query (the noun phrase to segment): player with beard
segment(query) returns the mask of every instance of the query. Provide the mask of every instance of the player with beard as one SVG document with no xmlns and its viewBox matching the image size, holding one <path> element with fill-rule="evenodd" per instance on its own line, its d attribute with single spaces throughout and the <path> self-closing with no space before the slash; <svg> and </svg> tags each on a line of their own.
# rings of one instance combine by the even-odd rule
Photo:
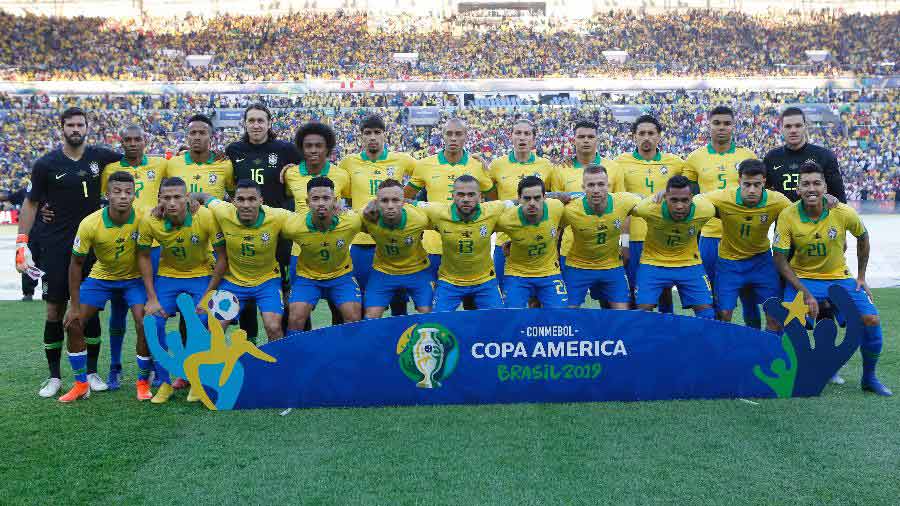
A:
<svg viewBox="0 0 900 506">
<path fill-rule="evenodd" d="M 121 159 L 121 154 L 110 150 L 84 144 L 88 129 L 86 113 L 78 108 L 68 108 L 60 115 L 60 123 L 64 145 L 48 153 L 36 161 L 32 171 L 30 189 L 20 211 L 16 247 L 16 268 L 20 272 L 35 268 L 28 245 L 30 234 L 35 221 L 38 203 L 45 202 L 57 213 L 52 222 L 41 224 L 37 229 L 41 246 L 39 269 L 43 270 L 43 297 L 46 302 L 46 320 L 44 326 L 44 346 L 50 374 L 48 379 L 41 387 L 39 395 L 46 398 L 55 396 L 61 387 L 60 365 L 64 331 L 62 322 L 69 298 L 68 272 L 72 253 L 71 249 L 80 221 L 100 208 L 102 167 Z M 87 359 L 87 382 L 94 390 L 105 390 L 106 385 L 95 371 L 100 349 L 100 321 L 95 317 L 84 322 Z"/>
</svg>

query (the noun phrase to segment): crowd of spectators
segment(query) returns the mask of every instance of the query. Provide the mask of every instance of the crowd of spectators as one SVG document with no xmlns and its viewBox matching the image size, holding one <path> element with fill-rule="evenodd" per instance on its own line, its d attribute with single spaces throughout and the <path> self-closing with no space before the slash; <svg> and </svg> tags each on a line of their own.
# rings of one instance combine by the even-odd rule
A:
<svg viewBox="0 0 900 506">
<path fill-rule="evenodd" d="M 292 81 L 310 78 L 339 79 L 407 79 L 584 76 L 641 77 L 645 76 L 848 75 L 883 75 L 895 70 L 880 64 L 900 61 L 900 14 L 859 15 L 824 12 L 800 15 L 754 15 L 724 11 L 687 10 L 653 14 L 630 11 L 614 11 L 579 20 L 536 17 L 517 19 L 378 17 L 358 13 L 294 14 L 279 17 L 226 15 L 213 17 L 117 19 L 109 18 L 61 18 L 0 14 L 0 78 L 7 80 L 147 80 Z M 612 49 L 626 50 L 631 59 L 623 65 L 608 62 L 601 52 Z M 829 60 L 809 66 L 805 50 L 829 50 Z M 209 66 L 191 67 L 184 56 L 194 54 L 213 55 Z M 418 53 L 417 61 L 396 61 L 393 53 Z"/>
<path fill-rule="evenodd" d="M 607 157 L 634 150 L 628 124 L 617 119 L 611 106 L 632 103 L 659 116 L 665 127 L 661 149 L 683 156 L 706 143 L 705 112 L 719 104 L 730 104 L 737 112 L 736 142 L 753 150 L 759 157 L 782 142 L 777 124 L 778 110 L 784 103 L 827 103 L 839 121 L 810 123 L 811 142 L 834 149 L 844 174 L 850 196 L 856 199 L 893 199 L 900 180 L 900 91 L 819 91 L 806 93 L 742 92 L 711 90 L 700 92 L 663 92 L 626 95 L 620 94 L 582 93 L 577 106 L 457 107 L 456 97 L 437 94 L 412 95 L 342 94 L 293 96 L 209 95 L 137 96 L 0 96 L 0 189 L 14 191 L 27 184 L 30 167 L 36 158 L 59 144 L 58 113 L 73 104 L 90 111 L 90 141 L 116 146 L 119 141 L 118 130 L 131 123 L 142 125 L 149 135 L 148 152 L 156 154 L 172 153 L 184 144 L 184 119 L 196 112 L 215 113 L 216 109 L 242 107 L 254 102 L 268 103 L 275 115 L 273 129 L 280 138 L 291 139 L 298 126 L 311 119 L 328 123 L 339 133 L 335 159 L 358 149 L 358 123 L 365 115 L 375 112 L 382 114 L 389 126 L 387 140 L 392 149 L 408 152 L 419 158 L 433 154 L 440 146 L 439 129 L 410 125 L 408 105 L 442 103 L 443 116 L 460 115 L 470 124 L 469 149 L 493 158 L 510 150 L 509 126 L 512 119 L 526 116 L 538 125 L 538 154 L 557 161 L 573 155 L 572 126 L 578 118 L 592 118 L 600 124 L 600 153 Z M 240 135 L 239 129 L 227 128 L 216 131 L 215 148 L 220 149 Z"/>
</svg>

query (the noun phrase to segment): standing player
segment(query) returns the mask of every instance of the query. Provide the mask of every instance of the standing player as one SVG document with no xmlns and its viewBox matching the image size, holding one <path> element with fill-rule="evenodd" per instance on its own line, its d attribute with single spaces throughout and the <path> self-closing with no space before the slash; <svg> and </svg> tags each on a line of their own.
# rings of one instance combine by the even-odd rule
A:
<svg viewBox="0 0 900 506">
<path fill-rule="evenodd" d="M 178 177 L 186 182 L 189 193 L 205 193 L 217 199 L 224 199 L 226 191 L 230 192 L 234 189 L 233 170 L 232 161 L 225 159 L 218 161 L 211 150 L 212 136 L 214 132 L 213 124 L 209 117 L 202 114 L 195 114 L 187 120 L 187 142 L 189 150 L 182 155 L 168 159 L 167 170 L 167 177 Z"/>
<path fill-rule="evenodd" d="M 253 180 L 261 187 L 263 204 L 273 208 L 293 209 L 293 202 L 287 195 L 285 186 L 281 177 L 282 168 L 290 164 L 299 164 L 302 158 L 297 148 L 290 142 L 277 139 L 272 128 L 272 114 L 264 104 L 256 103 L 248 106 L 243 112 L 243 121 L 244 133 L 240 140 L 227 144 L 225 151 L 234 168 L 233 182 L 243 179 Z M 287 293 L 290 287 L 291 241 L 283 239 L 279 242 L 276 254 L 281 274 L 283 293 Z M 240 317 L 240 328 L 246 331 L 251 340 L 258 335 L 258 328 L 255 304 L 248 302 Z"/>
<path fill-rule="evenodd" d="M 121 297 L 130 308 L 134 318 L 137 337 L 136 358 L 139 371 L 136 387 L 138 400 L 146 400 L 151 398 L 149 379 L 151 363 L 143 328 L 144 305 L 146 298 L 137 265 L 137 249 L 138 229 L 141 220 L 132 205 L 135 189 L 134 178 L 127 172 L 121 171 L 110 175 L 107 185 L 109 206 L 94 212 L 81 221 L 73 243 L 72 256 L 68 272 L 69 287 L 78 287 L 72 290 L 70 304 L 64 318 L 64 324 L 68 333 L 67 350 L 76 381 L 72 389 L 58 400 L 65 403 L 89 397 L 91 388 L 87 381 L 86 345 L 83 330 L 83 323 L 105 307 L 107 301 L 114 297 Z M 90 274 L 82 283 L 85 258 L 92 249 L 98 260 L 91 269 Z"/>
<path fill-rule="evenodd" d="M 519 206 L 505 211 L 497 222 L 496 231 L 505 233 L 510 242 L 506 286 L 503 290 L 506 308 L 527 308 L 531 297 L 535 297 L 543 308 L 562 308 L 568 305 L 566 286 L 560 273 L 558 253 L 556 247 L 560 231 L 560 224 L 564 210 L 564 204 L 558 200 L 546 200 L 544 181 L 538 176 L 527 176 L 519 181 L 517 190 Z"/>
<path fill-rule="evenodd" d="M 767 168 L 767 188 L 780 192 L 793 202 L 799 200 L 798 187 L 800 165 L 807 161 L 814 161 L 823 169 L 829 193 L 846 204 L 846 193 L 835 154 L 826 148 L 809 143 L 805 114 L 799 107 L 786 107 L 780 115 L 781 134 L 786 144 L 768 152 L 763 160 Z"/>
<path fill-rule="evenodd" d="M 583 187 L 585 196 L 569 202 L 566 206 L 563 220 L 572 236 L 572 244 L 563 269 L 563 275 L 571 307 L 579 307 L 583 302 L 589 290 L 613 309 L 629 309 L 631 297 L 628 281 L 619 250 L 620 236 L 626 231 L 629 214 L 640 200 L 637 196 L 627 193 L 609 193 L 609 176 L 602 165 L 589 165 L 583 169 Z"/>
<path fill-rule="evenodd" d="M 121 143 L 124 153 L 120 161 L 109 164 L 104 167 L 101 180 L 101 192 L 105 194 L 107 190 L 107 181 L 114 172 L 123 171 L 131 174 L 135 182 L 135 194 L 134 207 L 138 215 L 142 217 L 151 209 L 157 205 L 160 183 L 167 177 L 167 159 L 160 157 L 149 157 L 145 155 L 146 143 L 146 135 L 142 127 L 134 124 L 124 128 L 120 134 Z M 114 297 L 110 304 L 109 328 L 110 344 L 110 370 L 106 383 L 111 391 L 119 388 L 122 368 L 121 363 L 121 354 L 127 323 L 126 319 L 128 308 L 121 298 Z M 158 265 L 160 256 L 159 243 L 153 243 L 150 252 L 154 273 Z"/>
<path fill-rule="evenodd" d="M 472 296 L 477 309 L 502 308 L 503 302 L 491 260 L 491 236 L 502 213 L 508 207 L 505 201 L 494 201 L 482 203 L 482 189 L 485 184 L 471 175 L 465 174 L 458 177 L 453 184 L 453 203 L 436 202 L 421 203 L 441 243 L 443 260 L 439 267 L 433 307 L 433 311 L 454 311 L 466 296 Z"/>
<path fill-rule="evenodd" d="M 385 143 L 386 125 L 379 115 L 369 115 L 360 124 L 360 137 L 362 150 L 342 158 L 339 165 L 349 176 L 349 190 L 352 208 L 359 213 L 374 199 L 382 182 L 390 178 L 402 182 L 412 175 L 416 163 L 415 159 L 406 153 L 390 151 Z M 351 253 L 354 269 L 354 276 L 363 290 L 364 299 L 370 275 L 379 270 L 372 265 L 376 255 L 373 237 L 364 231 L 359 233 L 353 242 Z M 395 316 L 407 314 L 405 292 L 401 292 L 398 296 L 391 299 L 391 313 Z"/>
<path fill-rule="evenodd" d="M 636 304 L 640 310 L 653 310 L 663 290 L 676 286 L 684 308 L 690 307 L 698 317 L 716 319 L 712 306 L 711 284 L 702 267 L 698 249 L 697 237 L 702 226 L 715 215 L 715 208 L 702 196 L 693 197 L 689 179 L 678 174 L 667 181 L 662 203 L 657 203 L 653 197 L 644 199 L 632 211 L 632 215 L 646 220 L 646 241 L 637 275 Z"/>
<path fill-rule="evenodd" d="M 281 338 L 284 334 L 281 324 L 283 308 L 279 267 L 275 256 L 278 240 L 283 237 L 293 240 L 301 228 L 302 222 L 298 216 L 286 210 L 262 205 L 262 195 L 258 184 L 251 180 L 242 180 L 237 183 L 233 203 L 227 203 L 204 193 L 190 195 L 195 200 L 206 205 L 213 214 L 224 236 L 228 262 L 219 290 L 229 291 L 237 297 L 242 307 L 250 300 L 254 300 L 261 313 L 265 329 L 270 342 Z M 222 322 L 227 326 L 233 322 Z"/>
<path fill-rule="evenodd" d="M 295 134 L 295 145 L 304 160 L 297 166 L 289 166 L 285 168 L 284 179 L 288 195 L 293 196 L 295 212 L 304 217 L 309 211 L 307 192 L 309 181 L 316 177 L 323 176 L 333 181 L 336 200 L 346 195 L 349 187 L 349 176 L 342 168 L 332 165 L 329 160 L 336 145 L 336 134 L 330 126 L 316 122 L 310 122 L 301 126 Z M 292 244 L 290 273 L 292 277 L 296 271 L 297 258 L 300 254 L 300 247 L 296 244 Z M 333 325 L 343 323 L 340 311 L 329 302 Z M 311 329 L 310 319 L 305 319 L 306 330 Z"/>
<path fill-rule="evenodd" d="M 666 188 L 667 181 L 673 176 L 682 174 L 684 170 L 684 161 L 676 155 L 662 152 L 658 147 L 663 129 L 662 125 L 653 115 L 641 115 L 632 125 L 631 131 L 636 148 L 633 153 L 624 153 L 616 158 L 615 163 L 622 172 L 625 191 L 647 197 Z M 631 220 L 629 233 L 626 237 L 629 241 L 629 257 L 626 270 L 632 287 L 637 287 L 636 279 L 647 232 L 647 223 L 637 216 Z M 671 290 L 667 289 L 662 292 L 659 308 L 660 312 L 673 313 Z"/>
<path fill-rule="evenodd" d="M 716 207 L 722 230 L 722 239 L 718 247 L 714 288 L 719 320 L 730 322 L 740 292 L 749 292 L 745 304 L 761 304 L 768 298 L 778 296 L 781 288 L 773 260 L 767 232 L 782 211 L 790 205 L 790 201 L 782 194 L 765 190 L 765 166 L 761 161 L 751 158 L 739 163 L 739 186 L 714 191 L 705 195 L 708 201 Z M 776 333 L 781 329 L 780 323 L 767 316 L 767 330 Z"/>
<path fill-rule="evenodd" d="M 492 180 L 497 191 L 498 198 L 502 200 L 515 200 L 520 198 L 518 186 L 523 179 L 529 176 L 537 177 L 545 182 L 546 187 L 550 186 L 554 171 L 553 166 L 549 160 L 536 156 L 534 152 L 537 130 L 535 125 L 528 119 L 518 119 L 513 123 L 511 134 L 512 149 L 506 157 L 498 157 L 491 162 L 488 173 Z M 498 282 L 502 292 L 504 288 L 504 268 L 506 259 L 501 246 L 510 240 L 504 232 L 498 232 L 496 239 L 493 256 Z M 557 249 L 555 243 L 552 249 Z"/>
<path fill-rule="evenodd" d="M 166 319 L 178 311 L 176 300 L 179 293 L 186 293 L 191 296 L 195 304 L 199 304 L 204 295 L 217 288 L 227 268 L 227 256 L 224 244 L 224 236 L 210 210 L 201 207 L 193 214 L 189 210 L 186 184 L 181 178 L 173 177 L 163 181 L 159 194 L 159 200 L 163 212 L 161 217 L 146 214 L 141 220 L 138 243 L 138 264 L 147 295 L 145 314 L 155 316 L 157 324 L 157 335 L 164 347 L 165 325 Z M 173 393 L 168 371 L 157 365 L 161 384 L 151 403 L 165 403 Z M 159 244 L 162 250 L 158 271 L 153 269 L 150 251 L 153 244 Z M 215 260 L 211 260 L 209 252 L 213 248 L 215 252 Z M 189 400 L 200 399 L 194 394 L 189 394 Z"/>
<path fill-rule="evenodd" d="M 36 161 L 32 171 L 30 189 L 20 211 L 16 247 L 16 267 L 19 272 L 35 267 L 28 247 L 29 237 L 34 223 L 38 203 L 46 203 L 58 214 L 52 222 L 40 224 L 37 240 L 41 246 L 39 267 L 43 272 L 43 297 L 46 301 L 46 319 L 44 327 L 44 349 L 50 372 L 49 377 L 38 392 L 41 397 L 54 397 L 61 387 L 60 362 L 64 333 L 62 321 L 70 295 L 68 277 L 71 249 L 59 246 L 73 243 L 80 221 L 100 207 L 102 167 L 119 160 L 121 155 L 112 151 L 84 144 L 88 126 L 85 112 L 78 108 L 68 108 L 61 114 L 60 119 L 63 141 L 63 146 L 48 153 Z M 106 390 L 106 385 L 95 372 L 100 349 L 100 321 L 95 317 L 84 321 L 84 332 L 87 337 L 87 348 L 90 385 L 96 390 Z"/>
<path fill-rule="evenodd" d="M 464 149 L 468 129 L 464 121 L 458 118 L 450 118 L 444 124 L 442 130 L 443 149 L 433 156 L 418 161 L 411 177 L 405 188 L 405 198 L 412 199 L 423 189 L 427 191 L 428 202 L 449 204 L 454 201 L 456 180 L 463 175 L 468 175 L 474 178 L 480 190 L 488 200 L 496 197 L 496 192 L 492 181 L 485 171 L 481 162 L 473 157 Z M 441 264 L 441 253 L 446 249 L 442 244 L 442 239 L 438 231 L 425 231 L 423 243 L 430 260 L 432 273 L 436 276 Z M 495 278 L 492 272 L 491 278 Z"/>
<path fill-rule="evenodd" d="M 359 286 L 353 276 L 353 267 L 350 252 L 350 244 L 360 230 L 361 222 L 359 215 L 352 211 L 338 214 L 333 180 L 323 176 L 311 178 L 307 185 L 306 194 L 308 212 L 298 216 L 304 224 L 290 237 L 300 248 L 290 294 L 289 331 L 300 331 L 320 299 L 325 298 L 339 311 L 343 322 L 353 322 L 361 319 L 361 294 Z"/>
<path fill-rule="evenodd" d="M 884 396 L 892 395 L 891 391 L 879 381 L 876 375 L 876 367 L 882 348 L 882 330 L 879 316 L 865 278 L 870 248 L 869 236 L 857 213 L 849 206 L 841 204 L 830 210 L 825 207 L 825 196 L 828 190 L 825 170 L 815 162 L 804 162 L 799 166 L 798 194 L 801 200 L 781 213 L 776 227 L 774 251 L 775 263 L 787 284 L 783 297 L 785 301 L 792 300 L 798 292 L 802 293 L 813 320 L 818 316 L 819 302 L 828 299 L 828 286 L 837 285 L 846 289 L 862 316 L 865 332 L 860 347 L 863 362 L 862 389 Z M 845 252 L 847 231 L 857 238 L 858 269 L 855 281 L 846 265 Z M 792 251 L 794 256 L 789 260 L 788 255 Z"/>
<path fill-rule="evenodd" d="M 364 292 L 365 318 L 381 318 L 390 300 L 400 293 L 409 293 L 419 314 L 431 311 L 434 296 L 428 256 L 422 245 L 423 232 L 430 224 L 427 214 L 422 210 L 403 202 L 403 184 L 393 179 L 387 179 L 379 184 L 375 199 L 365 206 L 363 228 L 370 233 L 375 243 L 373 269 Z"/>
<path fill-rule="evenodd" d="M 745 160 L 756 159 L 756 155 L 747 148 L 736 146 L 734 139 L 735 119 L 733 109 L 721 105 L 712 109 L 708 114 L 709 142 L 706 146 L 696 149 L 687 157 L 684 171 L 684 175 L 698 186 L 699 193 L 704 194 L 715 191 L 735 189 L 738 184 L 738 164 Z M 722 222 L 717 218 L 713 218 L 703 227 L 699 241 L 699 249 L 704 268 L 715 289 L 717 282 L 716 276 L 720 242 L 722 238 Z M 761 318 L 759 310 L 751 294 L 744 292 L 741 297 L 744 321 L 746 325 L 757 329 L 761 328 Z"/>
</svg>

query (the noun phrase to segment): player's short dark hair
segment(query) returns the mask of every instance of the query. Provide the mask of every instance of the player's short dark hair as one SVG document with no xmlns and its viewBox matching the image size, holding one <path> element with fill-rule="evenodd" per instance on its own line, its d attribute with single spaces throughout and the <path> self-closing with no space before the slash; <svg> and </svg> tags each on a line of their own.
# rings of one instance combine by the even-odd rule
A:
<svg viewBox="0 0 900 506">
<path fill-rule="evenodd" d="M 738 163 L 738 171 L 739 177 L 750 176 L 762 176 L 765 178 L 767 174 L 767 170 L 765 165 L 761 160 L 755 159 L 748 159 Z"/>
<path fill-rule="evenodd" d="M 459 183 L 474 183 L 478 184 L 478 180 L 473 176 L 469 174 L 463 174 L 455 179 L 454 181 L 454 185 L 458 184 Z"/>
<path fill-rule="evenodd" d="M 645 123 L 649 123 L 654 125 L 659 133 L 662 133 L 663 129 L 662 125 L 657 118 L 649 114 L 645 114 L 638 117 L 634 122 L 631 127 L 631 133 L 636 134 L 639 125 Z"/>
<path fill-rule="evenodd" d="M 236 182 L 235 192 L 240 189 L 244 189 L 249 188 L 255 190 L 261 194 L 261 190 L 259 184 L 255 181 L 248 178 L 240 179 Z"/>
<path fill-rule="evenodd" d="M 87 115 L 84 110 L 78 107 L 71 107 L 66 109 L 61 113 L 60 118 L 60 126 L 64 126 L 66 120 L 78 116 L 82 116 L 85 120 L 85 124 L 87 124 Z"/>
<path fill-rule="evenodd" d="M 194 114 L 188 118 L 186 123 L 189 127 L 189 125 L 194 122 L 201 122 L 207 124 L 211 135 L 214 129 L 212 121 L 210 117 L 204 114 Z"/>
<path fill-rule="evenodd" d="M 389 178 L 381 182 L 376 190 L 380 190 L 386 188 L 396 187 L 403 188 L 403 184 L 399 181 L 395 179 Z"/>
<path fill-rule="evenodd" d="M 530 126 L 533 134 L 536 136 L 537 132 L 537 127 L 535 123 L 529 119 L 524 117 L 513 120 L 512 127 L 514 127 L 518 124 L 522 123 L 526 124 Z"/>
<path fill-rule="evenodd" d="M 160 189 L 164 188 L 173 187 L 181 187 L 188 188 L 185 182 L 182 178 L 178 177 L 169 177 L 164 179 L 160 186 Z"/>
<path fill-rule="evenodd" d="M 691 182 L 688 178 L 682 175 L 677 175 L 670 178 L 667 182 L 666 187 L 666 191 L 669 191 L 671 189 L 690 188 Z"/>
<path fill-rule="evenodd" d="M 575 122 L 573 129 L 573 133 L 579 129 L 582 128 L 592 129 L 599 132 L 599 127 L 597 123 L 591 120 L 587 119 L 580 119 Z"/>
<path fill-rule="evenodd" d="M 307 183 L 307 193 L 311 192 L 312 189 L 320 187 L 327 187 L 333 191 L 335 187 L 333 181 L 329 178 L 325 176 L 317 176 L 310 179 Z"/>
<path fill-rule="evenodd" d="M 265 113 L 270 124 L 267 133 L 267 139 L 270 140 L 276 139 L 276 135 L 274 131 L 271 127 L 272 114 L 268 107 L 262 103 L 259 102 L 248 105 L 244 110 L 243 115 L 243 121 L 246 121 L 248 113 L 253 110 L 258 110 Z M 249 134 L 245 131 L 241 138 L 245 142 L 249 142 Z"/>
<path fill-rule="evenodd" d="M 299 151 L 303 154 L 303 143 L 305 138 L 310 135 L 319 135 L 323 137 L 326 143 L 327 155 L 330 156 L 336 145 L 336 136 L 334 130 L 329 126 L 319 122 L 312 121 L 304 124 L 299 127 L 294 138 L 295 144 Z"/>
<path fill-rule="evenodd" d="M 821 174 L 824 178 L 824 170 L 820 164 L 812 160 L 807 160 L 800 165 L 798 171 L 798 177 L 807 174 L 816 173 Z"/>
<path fill-rule="evenodd" d="M 540 186 L 542 195 L 546 193 L 544 181 L 540 178 L 536 176 L 532 175 L 525 177 L 519 181 L 517 189 L 518 196 L 521 197 L 522 193 L 525 188 L 535 187 Z"/>
<path fill-rule="evenodd" d="M 709 113 L 708 117 L 712 118 L 711 117 L 715 115 L 728 115 L 733 119 L 735 116 L 734 111 L 729 107 L 724 105 L 720 105 L 713 108 Z"/>
<path fill-rule="evenodd" d="M 124 171 L 116 171 L 110 175 L 107 181 L 107 186 L 115 182 L 135 184 L 135 180 L 132 174 L 128 172 Z"/>
<path fill-rule="evenodd" d="M 372 114 L 367 116 L 361 121 L 360 126 L 360 131 L 367 129 L 378 129 L 384 131 L 386 130 L 386 125 L 383 119 L 380 115 Z"/>
<path fill-rule="evenodd" d="M 589 164 L 584 168 L 583 173 L 586 174 L 609 174 L 605 167 L 599 164 Z"/>
<path fill-rule="evenodd" d="M 805 114 L 801 108 L 795 106 L 791 106 L 786 108 L 781 112 L 780 116 L 780 120 L 783 121 L 785 117 L 792 116 L 801 116 L 805 124 L 806 120 Z"/>
</svg>

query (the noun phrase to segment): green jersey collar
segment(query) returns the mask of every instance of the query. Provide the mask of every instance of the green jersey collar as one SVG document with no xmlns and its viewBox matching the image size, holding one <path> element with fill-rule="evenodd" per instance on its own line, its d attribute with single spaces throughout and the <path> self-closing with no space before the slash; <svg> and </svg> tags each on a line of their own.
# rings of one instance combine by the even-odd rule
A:
<svg viewBox="0 0 900 506">
<path fill-rule="evenodd" d="M 183 223 L 179 226 L 174 225 L 169 218 L 164 218 L 164 229 L 167 233 L 175 228 L 188 227 L 192 226 L 192 216 L 190 210 L 186 210 L 186 215 Z"/>
<path fill-rule="evenodd" d="M 312 218 L 312 213 L 311 211 L 306 214 L 306 223 L 308 230 L 314 232 L 318 230 L 313 223 Z M 332 216 L 331 222 L 326 232 L 330 232 L 336 229 L 339 222 L 339 216 Z"/>
<path fill-rule="evenodd" d="M 265 213 L 262 205 L 259 210 L 258 218 L 255 223 L 249 226 L 249 228 L 258 228 L 262 225 L 265 220 Z M 237 209 L 235 209 L 236 217 L 241 225 L 243 225 L 240 219 Z"/>
<path fill-rule="evenodd" d="M 456 204 L 455 203 L 451 205 L 451 217 L 452 221 L 458 222 L 463 221 L 461 217 L 458 212 Z M 476 205 L 475 211 L 472 216 L 467 222 L 474 222 L 480 217 L 481 211 L 480 203 L 479 205 Z"/>
<path fill-rule="evenodd" d="M 211 164 L 215 161 L 215 156 L 211 151 L 210 154 L 209 159 L 204 162 L 202 161 L 194 161 L 190 155 L 190 150 L 184 154 L 185 163 L 188 165 L 194 164 L 198 165 Z"/>
<path fill-rule="evenodd" d="M 298 166 L 299 173 L 303 176 L 308 176 L 313 175 L 309 173 L 305 160 L 303 161 Z M 319 173 L 313 176 L 327 176 L 329 172 L 330 166 L 330 161 L 326 161 L 325 165 Z"/>
<path fill-rule="evenodd" d="M 102 213 L 102 218 L 105 228 L 121 228 L 125 224 L 133 224 L 135 220 L 135 212 L 132 207 L 130 214 L 128 218 L 124 224 L 116 224 L 111 218 L 109 214 L 109 207 L 104 207 Z"/>
<path fill-rule="evenodd" d="M 124 168 L 125 168 L 138 167 L 136 166 L 132 166 L 127 160 L 124 155 L 120 161 L 120 166 Z M 138 166 L 144 166 L 148 165 L 148 158 L 145 154 Z"/>
<path fill-rule="evenodd" d="M 607 203 L 605 209 L 601 212 L 599 214 L 594 212 L 588 200 L 588 197 L 586 196 L 582 198 L 584 209 L 586 215 L 593 215 L 602 216 L 611 213 L 613 210 L 613 198 L 609 193 L 607 196 Z"/>
<path fill-rule="evenodd" d="M 383 217 L 379 211 L 378 226 L 388 229 L 393 230 L 401 230 L 405 228 L 407 223 L 407 213 L 405 209 L 401 209 L 401 220 L 397 226 L 391 226 L 387 224 L 383 221 Z"/>
<path fill-rule="evenodd" d="M 654 157 L 650 159 L 646 159 L 642 157 L 637 149 L 635 149 L 635 150 L 632 154 L 635 159 L 642 161 L 660 161 L 662 153 L 658 148 Z"/>
<path fill-rule="evenodd" d="M 752 208 L 761 208 L 765 207 L 767 200 L 767 191 L 763 188 L 761 197 L 759 203 Z M 735 202 L 737 205 L 746 207 L 743 200 L 741 193 L 741 189 L 739 187 L 736 192 L 736 198 Z"/>
<path fill-rule="evenodd" d="M 444 150 L 440 150 L 438 153 L 438 162 L 443 165 L 443 164 L 456 165 L 466 165 L 469 160 L 469 154 L 467 150 L 463 150 L 463 154 L 459 162 L 454 164 L 450 163 L 445 157 Z"/>
<path fill-rule="evenodd" d="M 510 151 L 508 157 L 509 163 L 520 164 L 534 164 L 536 160 L 536 156 L 532 151 L 529 155 L 528 160 L 524 162 L 520 162 L 516 159 L 514 151 Z"/>
<path fill-rule="evenodd" d="M 694 216 L 696 206 L 692 201 L 690 208 L 689 214 L 685 219 L 681 220 L 677 220 L 673 219 L 668 209 L 667 202 L 663 202 L 662 207 L 662 216 L 664 220 L 675 222 L 680 222 L 684 223 L 692 220 Z"/>
<path fill-rule="evenodd" d="M 596 165 L 600 165 L 602 161 L 602 159 L 598 152 L 596 153 L 594 158 L 591 164 Z M 585 167 L 577 160 L 577 156 L 572 158 L 574 168 L 581 168 Z"/>
<path fill-rule="evenodd" d="M 810 218 L 805 209 L 805 205 L 802 200 L 798 202 L 799 215 L 802 223 L 812 223 L 816 224 L 820 222 L 824 219 L 829 215 L 829 211 L 826 200 L 823 196 L 822 200 L 823 202 L 823 210 L 822 214 L 818 218 L 814 220 Z"/>
<path fill-rule="evenodd" d="M 542 208 L 543 212 L 542 217 L 539 221 L 535 223 L 531 223 L 527 221 L 523 211 L 523 206 L 519 206 L 518 215 L 520 219 L 520 223 L 524 226 L 537 226 L 543 222 L 548 221 L 548 207 L 545 201 Z"/>
<path fill-rule="evenodd" d="M 711 142 L 707 144 L 707 149 L 709 154 L 719 154 L 721 157 L 727 154 L 731 154 L 735 153 L 736 149 L 736 145 L 733 140 L 730 145 L 729 149 L 722 153 L 718 153 L 714 148 Z"/>
<path fill-rule="evenodd" d="M 376 159 L 372 159 L 368 157 L 367 151 L 361 151 L 360 156 L 363 161 L 373 162 L 382 161 L 386 160 L 388 156 L 388 150 L 385 145 L 380 155 Z"/>
</svg>

